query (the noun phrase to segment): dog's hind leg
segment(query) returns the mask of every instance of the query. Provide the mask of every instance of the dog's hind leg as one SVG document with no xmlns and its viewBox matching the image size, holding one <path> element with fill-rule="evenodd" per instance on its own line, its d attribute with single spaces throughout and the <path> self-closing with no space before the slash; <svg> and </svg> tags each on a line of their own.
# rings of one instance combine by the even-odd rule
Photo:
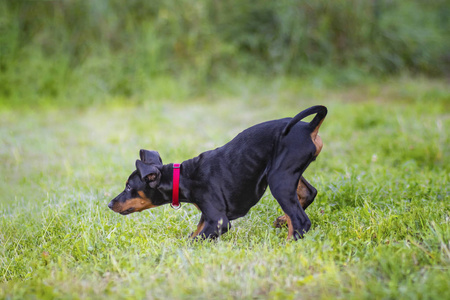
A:
<svg viewBox="0 0 450 300">
<path fill-rule="evenodd" d="M 289 239 L 293 236 L 295 240 L 302 238 L 305 233 L 309 230 L 311 226 L 311 222 L 308 217 L 304 210 L 300 204 L 298 197 L 296 193 L 293 188 L 295 188 L 295 182 L 288 182 L 291 180 L 279 181 L 274 182 L 269 179 L 269 184 L 272 194 L 279 204 L 285 213 L 285 218 L 289 229 L 288 238 Z"/>
<path fill-rule="evenodd" d="M 299 181 L 297 188 L 297 196 L 301 206 L 302 206 L 303 210 L 307 210 L 306 209 L 314 200 L 317 194 L 317 190 L 302 176 Z M 288 225 L 288 218 L 286 214 L 285 215 L 278 217 L 273 223 L 273 224 L 276 228 L 280 228 L 284 226 Z"/>
<path fill-rule="evenodd" d="M 299 181 L 297 188 L 297 194 L 299 201 L 301 205 L 304 210 L 313 202 L 317 194 L 317 190 L 302 176 Z"/>
</svg>

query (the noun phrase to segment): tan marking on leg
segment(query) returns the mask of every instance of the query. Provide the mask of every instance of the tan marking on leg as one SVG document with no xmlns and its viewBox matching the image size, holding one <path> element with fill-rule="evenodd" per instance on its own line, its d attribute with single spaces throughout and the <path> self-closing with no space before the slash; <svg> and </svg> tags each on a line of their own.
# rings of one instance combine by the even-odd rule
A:
<svg viewBox="0 0 450 300">
<path fill-rule="evenodd" d="M 297 188 L 297 195 L 300 203 L 303 209 L 307 206 L 307 197 L 308 197 L 310 193 L 309 190 L 305 184 L 300 180 Z"/>
<path fill-rule="evenodd" d="M 311 138 L 313 142 L 316 147 L 316 151 L 315 156 L 318 156 L 321 151 L 323 146 L 323 142 L 321 138 L 318 134 L 319 129 L 324 119 L 322 119 L 319 124 L 314 130 L 311 134 Z"/>
<path fill-rule="evenodd" d="M 286 215 L 285 215 L 278 217 L 273 223 L 274 227 L 277 228 L 281 228 L 287 225 L 287 222 Z"/>
<path fill-rule="evenodd" d="M 203 230 L 205 223 L 204 219 L 201 219 L 197 226 L 197 230 L 192 234 L 190 238 L 194 238 Z"/>
<path fill-rule="evenodd" d="M 285 215 L 287 220 L 288 228 L 288 235 L 287 240 L 290 240 L 293 235 L 294 231 L 291 219 L 290 218 L 288 215 Z"/>
<path fill-rule="evenodd" d="M 305 184 L 300 180 L 297 189 L 297 193 L 298 199 L 303 209 L 307 206 L 307 199 L 310 193 L 310 192 Z M 287 215 L 285 215 L 278 217 L 273 223 L 274 227 L 277 228 L 281 228 L 287 225 Z"/>
<path fill-rule="evenodd" d="M 306 185 L 300 179 L 299 182 L 297 189 L 297 193 L 298 199 L 303 209 L 308 205 L 308 197 L 310 196 L 310 192 Z M 273 222 L 273 226 L 276 228 L 281 228 L 287 225 L 288 225 L 288 218 L 290 218 L 286 215 L 284 215 L 279 217 Z"/>
</svg>

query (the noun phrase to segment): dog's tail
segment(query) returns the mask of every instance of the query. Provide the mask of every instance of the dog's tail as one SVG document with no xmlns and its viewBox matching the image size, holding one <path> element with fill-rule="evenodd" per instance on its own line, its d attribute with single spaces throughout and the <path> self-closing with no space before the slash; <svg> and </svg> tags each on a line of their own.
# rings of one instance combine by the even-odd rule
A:
<svg viewBox="0 0 450 300">
<path fill-rule="evenodd" d="M 301 112 L 291 119 L 291 120 L 282 131 L 282 135 L 284 136 L 288 134 L 292 127 L 304 118 L 310 115 L 315 114 L 317 115 L 314 118 L 308 125 L 312 132 L 318 128 L 326 116 L 327 114 L 327 109 L 326 107 L 321 105 L 316 105 L 318 106 L 313 106 Z"/>
</svg>

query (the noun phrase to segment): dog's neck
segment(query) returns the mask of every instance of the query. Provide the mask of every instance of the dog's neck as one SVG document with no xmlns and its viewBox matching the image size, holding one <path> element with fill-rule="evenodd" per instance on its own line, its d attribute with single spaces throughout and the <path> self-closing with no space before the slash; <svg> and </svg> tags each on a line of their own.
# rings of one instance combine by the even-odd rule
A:
<svg viewBox="0 0 450 300">
<path fill-rule="evenodd" d="M 173 163 L 167 164 L 162 166 L 161 170 L 161 182 L 157 190 L 163 195 L 165 203 L 172 203 L 173 183 Z M 179 195 L 179 202 L 192 203 L 189 197 L 189 189 L 188 187 L 191 180 L 190 175 L 189 169 L 182 163 L 180 170 Z"/>
</svg>

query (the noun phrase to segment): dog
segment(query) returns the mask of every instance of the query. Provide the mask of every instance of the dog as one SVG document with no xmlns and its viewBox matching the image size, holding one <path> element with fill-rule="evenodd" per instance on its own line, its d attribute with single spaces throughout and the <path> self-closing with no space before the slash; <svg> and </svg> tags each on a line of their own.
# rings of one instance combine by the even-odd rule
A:
<svg viewBox="0 0 450 300">
<path fill-rule="evenodd" d="M 317 191 L 302 175 L 311 162 L 315 160 L 323 148 L 323 141 L 318 134 L 319 129 L 327 114 L 327 107 L 318 105 L 309 108 L 292 117 L 269 121 L 255 125 L 243 131 L 224 146 L 202 153 L 198 156 L 178 164 L 163 164 L 158 151 L 140 150 L 140 159 L 135 162 L 136 169 L 128 178 L 124 191 L 112 200 L 107 206 L 114 211 L 124 215 L 167 204 L 179 207 L 179 201 L 193 204 L 202 212 L 196 231 L 191 234 L 191 238 L 200 239 L 213 239 L 227 232 L 231 226 L 230 221 L 244 216 L 260 199 L 268 187 L 286 215 L 277 218 L 273 225 L 280 227 L 287 224 L 288 230 L 288 238 L 301 239 L 312 225 L 304 210 L 316 199 Z M 315 116 L 309 124 L 300 120 L 314 113 Z"/>
</svg>

